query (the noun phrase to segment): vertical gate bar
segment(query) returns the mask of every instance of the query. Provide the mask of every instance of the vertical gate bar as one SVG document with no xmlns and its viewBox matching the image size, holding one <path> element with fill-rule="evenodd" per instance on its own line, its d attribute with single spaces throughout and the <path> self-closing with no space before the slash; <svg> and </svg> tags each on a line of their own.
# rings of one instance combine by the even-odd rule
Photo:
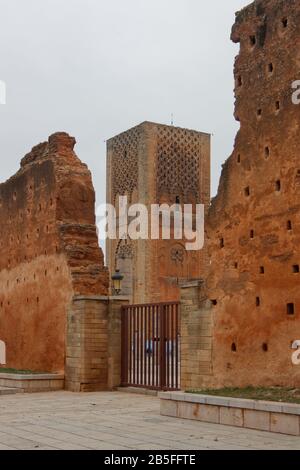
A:
<svg viewBox="0 0 300 470">
<path fill-rule="evenodd" d="M 166 360 L 165 361 L 165 366 L 166 370 L 165 375 L 165 388 L 169 388 L 169 340 L 168 342 L 169 334 L 169 305 L 164 306 L 164 312 L 165 320 L 164 318 L 165 329 L 164 348 Z"/>
<path fill-rule="evenodd" d="M 155 383 L 155 307 L 153 306 L 151 306 L 152 314 L 152 321 L 151 330 L 152 340 L 153 348 L 152 346 L 153 351 L 152 356 L 152 387 L 154 387 Z"/>
<path fill-rule="evenodd" d="M 156 311 L 156 387 L 160 389 L 160 343 L 161 339 L 160 322 L 160 306 L 157 306 Z"/>
<path fill-rule="evenodd" d="M 175 354 L 174 345 L 174 315 L 176 311 L 176 305 L 172 305 L 171 310 L 171 388 L 174 389 L 174 373 L 175 375 L 174 366 L 174 352 Z"/>
<path fill-rule="evenodd" d="M 140 311 L 141 321 L 141 326 L 140 345 L 140 381 L 141 385 L 144 385 L 143 372 L 143 345 L 144 327 L 144 307 L 141 307 Z"/>
<path fill-rule="evenodd" d="M 132 363 L 133 370 L 133 383 L 135 386 L 136 382 L 136 348 L 135 339 L 136 321 L 135 308 L 134 306 L 132 310 L 133 318 L 133 332 L 132 330 L 133 340 L 132 356 L 133 364 Z"/>
<path fill-rule="evenodd" d="M 179 387 L 179 359 L 179 344 L 178 346 L 179 338 L 178 317 L 178 305 L 177 303 L 175 310 L 175 329 L 176 339 L 175 337 L 176 345 L 176 358 L 175 362 L 176 366 L 176 376 L 175 374 L 176 382 L 176 389 L 180 388 Z"/>
<path fill-rule="evenodd" d="M 152 355 L 151 351 L 152 347 L 151 336 L 151 308 L 149 307 L 147 307 L 148 323 L 148 342 L 149 340 L 148 347 L 148 385 L 151 386 L 151 361 Z"/>
<path fill-rule="evenodd" d="M 131 309 L 129 306 L 127 310 L 128 314 L 128 324 L 129 329 L 128 340 L 128 345 L 129 363 L 128 379 L 128 383 L 130 386 L 132 382 L 131 378 L 132 364 L 131 343 L 131 326 L 132 328 L 131 321 Z"/>
<path fill-rule="evenodd" d="M 160 389 L 164 391 L 166 384 L 166 358 L 165 337 L 165 306 L 161 304 L 159 307 L 160 319 Z"/>
<path fill-rule="evenodd" d="M 140 312 L 141 314 L 141 309 L 139 306 L 137 309 L 137 385 L 140 385 L 140 331 L 141 333 L 140 327 L 140 323 L 141 317 Z"/>
<path fill-rule="evenodd" d="M 147 344 L 147 307 L 146 305 L 144 312 L 144 341 L 143 345 L 144 355 L 144 383 L 146 387 L 147 385 Z"/>
</svg>

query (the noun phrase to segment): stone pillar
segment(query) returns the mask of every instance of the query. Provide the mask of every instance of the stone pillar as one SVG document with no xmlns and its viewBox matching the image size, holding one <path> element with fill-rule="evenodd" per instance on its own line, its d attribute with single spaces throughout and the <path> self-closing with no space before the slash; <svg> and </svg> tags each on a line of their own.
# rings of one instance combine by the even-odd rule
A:
<svg viewBox="0 0 300 470">
<path fill-rule="evenodd" d="M 108 326 L 108 334 L 109 338 L 108 351 L 108 389 L 113 390 L 120 386 L 121 382 L 121 324 L 122 306 L 129 303 L 128 297 L 114 296 L 116 297 L 110 297 L 109 301 L 108 312 L 109 319 Z"/>
<path fill-rule="evenodd" d="M 120 297 L 94 296 L 75 296 L 69 309 L 67 321 L 67 334 L 65 380 L 65 386 L 67 390 L 78 392 L 85 391 L 99 391 L 110 390 L 120 385 L 121 369 L 121 306 L 128 302 L 128 298 Z"/>
<path fill-rule="evenodd" d="M 202 300 L 202 281 L 191 281 L 181 286 L 181 390 L 188 390 L 200 388 L 206 385 L 212 376 L 212 323 L 211 302 L 206 300 Z"/>
</svg>

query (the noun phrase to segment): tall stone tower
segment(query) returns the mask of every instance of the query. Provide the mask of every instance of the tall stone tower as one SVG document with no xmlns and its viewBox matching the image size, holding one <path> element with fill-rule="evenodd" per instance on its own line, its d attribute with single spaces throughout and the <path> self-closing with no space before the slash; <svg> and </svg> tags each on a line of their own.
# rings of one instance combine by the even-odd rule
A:
<svg viewBox="0 0 300 470">
<path fill-rule="evenodd" d="M 210 202 L 210 135 L 191 130 L 145 122 L 109 140 L 107 144 L 107 202 L 118 207 L 119 196 L 127 196 L 129 204 L 142 203 L 150 210 L 150 204 L 204 204 L 206 213 Z M 182 280 L 203 278 L 207 263 L 206 249 L 195 251 L 186 251 L 184 240 L 107 240 L 107 261 L 111 273 L 118 268 L 124 276 L 122 293 L 130 296 L 133 303 L 140 303 L 162 301 L 179 300 L 179 282 Z"/>
</svg>

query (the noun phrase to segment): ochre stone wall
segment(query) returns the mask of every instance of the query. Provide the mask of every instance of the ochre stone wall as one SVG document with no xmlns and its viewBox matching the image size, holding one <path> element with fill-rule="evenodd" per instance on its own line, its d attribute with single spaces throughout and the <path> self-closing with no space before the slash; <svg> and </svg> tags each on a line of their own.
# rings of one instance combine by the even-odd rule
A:
<svg viewBox="0 0 300 470">
<path fill-rule="evenodd" d="M 299 152 L 300 144 L 300 107 L 292 103 L 292 82 L 300 78 L 300 2 L 291 0 L 267 0 L 255 2 L 237 14 L 236 21 L 232 31 L 232 40 L 241 46 L 235 65 L 236 98 L 235 115 L 240 122 L 240 129 L 237 135 L 233 153 L 224 165 L 217 197 L 212 201 L 207 228 L 210 240 L 211 272 L 206 282 L 207 296 L 212 301 L 213 335 L 212 360 L 213 376 L 203 376 L 199 382 L 216 386 L 277 385 L 300 386 L 300 368 L 291 363 L 291 343 L 300 337 L 300 166 Z"/>
<path fill-rule="evenodd" d="M 148 122 L 144 122 L 138 126 L 123 133 L 109 140 L 107 147 L 107 201 L 118 207 L 119 196 L 127 196 L 129 205 L 136 203 L 144 204 L 151 214 L 151 204 L 167 204 L 171 206 L 175 204 L 204 204 L 207 213 L 210 200 L 210 135 L 191 130 Z M 130 296 L 132 302 L 138 303 L 179 300 L 180 291 L 178 282 L 188 279 L 198 279 L 204 276 L 208 263 L 206 250 L 196 251 L 186 251 L 185 246 L 186 240 L 174 240 L 171 236 L 171 240 L 107 240 L 107 261 L 111 273 L 118 267 L 124 276 L 122 294 Z"/>
<path fill-rule="evenodd" d="M 74 152 L 75 139 L 64 133 L 58 133 L 51 136 L 48 141 L 35 147 L 21 162 L 20 170 L 5 183 L 0 185 L 0 251 L 0 337 L 7 345 L 7 367 L 47 371 L 64 371 L 65 363 L 67 311 L 74 295 L 107 295 L 108 274 L 104 267 L 103 256 L 98 244 L 95 224 L 94 207 L 95 198 L 90 173 L 86 165 L 82 164 Z"/>
</svg>

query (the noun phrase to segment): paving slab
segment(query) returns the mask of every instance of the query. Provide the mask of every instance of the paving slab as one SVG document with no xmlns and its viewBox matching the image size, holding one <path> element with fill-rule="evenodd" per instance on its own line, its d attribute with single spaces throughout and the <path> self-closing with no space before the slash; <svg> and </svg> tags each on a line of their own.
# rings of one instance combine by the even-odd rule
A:
<svg viewBox="0 0 300 470">
<path fill-rule="evenodd" d="M 11 449 L 29 449 L 88 450 L 93 449 L 116 450 L 177 450 L 262 449 L 300 450 L 300 442 L 299 437 L 281 435 L 259 431 L 238 428 L 222 425 L 160 416 L 160 401 L 157 397 L 119 392 L 74 393 L 62 391 L 32 394 L 0 395 L 0 450 Z"/>
</svg>

